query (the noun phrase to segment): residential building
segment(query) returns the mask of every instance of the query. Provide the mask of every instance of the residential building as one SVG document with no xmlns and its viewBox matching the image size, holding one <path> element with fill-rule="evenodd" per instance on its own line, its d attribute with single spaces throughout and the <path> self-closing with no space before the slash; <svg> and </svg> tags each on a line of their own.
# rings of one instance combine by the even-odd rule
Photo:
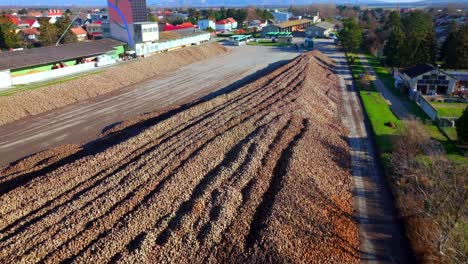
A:
<svg viewBox="0 0 468 264">
<path fill-rule="evenodd" d="M 18 35 L 23 41 L 28 42 L 33 42 L 37 41 L 38 37 L 40 34 L 40 32 L 35 28 L 24 28 L 26 29 L 21 29 L 18 33 Z"/>
<path fill-rule="evenodd" d="M 70 32 L 71 31 L 73 35 L 75 35 L 77 39 L 79 42 L 82 41 L 86 40 L 87 36 L 87 31 L 80 27 L 73 27 L 75 28 L 70 28 Z"/>
<path fill-rule="evenodd" d="M 231 17 L 230 17 L 225 20 L 231 23 L 231 28 L 232 30 L 237 29 L 238 25 L 238 22 Z"/>
<path fill-rule="evenodd" d="M 85 28 L 87 32 L 88 39 L 95 39 L 102 38 L 103 34 L 102 28 L 102 24 L 93 23 L 91 24 L 87 24 L 86 23 Z"/>
<path fill-rule="evenodd" d="M 147 15 L 146 0 L 131 0 L 133 1 L 125 0 L 109 0 L 108 3 L 109 18 L 110 24 L 110 32 L 112 37 L 119 40 L 127 42 L 130 47 L 133 48 L 135 47 L 134 36 L 134 24 L 140 22 L 147 22 Z"/>
<path fill-rule="evenodd" d="M 401 70 L 398 74 L 398 76 L 401 81 L 409 90 L 410 95 L 417 92 L 421 93 L 423 95 L 431 95 L 436 94 L 443 95 L 452 94 L 454 91 L 457 83 L 457 79 L 452 75 L 445 72 L 429 64 L 420 64 Z"/>
<path fill-rule="evenodd" d="M 267 26 L 267 21 L 255 20 L 253 20 L 249 22 L 249 27 L 256 27 L 260 29 L 266 26 Z"/>
<path fill-rule="evenodd" d="M 232 29 L 232 24 L 228 21 L 224 19 L 223 20 L 217 21 L 215 25 L 215 29 L 218 31 L 231 31 Z"/>
<path fill-rule="evenodd" d="M 48 10 L 48 13 L 47 11 L 46 16 L 50 18 L 49 23 L 54 24 L 63 16 L 63 12 L 60 10 Z"/>
<path fill-rule="evenodd" d="M 268 32 L 290 32 L 304 30 L 312 24 L 312 20 L 308 19 L 303 19 L 299 20 L 293 20 L 277 24 L 274 24 L 268 25 L 262 28 L 262 32 L 261 33 L 262 37 L 266 37 Z"/>
<path fill-rule="evenodd" d="M 320 15 L 319 11 L 318 10 L 317 12 L 313 12 L 311 15 L 311 19 L 313 22 L 314 23 L 322 22 L 321 21 L 319 14 Z"/>
<path fill-rule="evenodd" d="M 317 23 L 313 25 L 312 25 L 306 29 L 306 36 L 309 37 L 329 37 L 330 33 L 335 32 L 335 25 L 331 23 L 324 21 L 322 22 Z"/>
<path fill-rule="evenodd" d="M 198 28 L 202 30 L 208 30 L 206 29 L 210 28 L 214 30 L 216 27 L 216 25 L 214 21 L 206 19 L 202 20 L 199 20 L 198 23 Z"/>
<path fill-rule="evenodd" d="M 21 18 L 21 20 L 25 22 L 25 23 L 28 24 L 29 29 L 30 28 L 39 28 L 40 26 L 40 25 L 37 19 L 35 18 Z"/>
<path fill-rule="evenodd" d="M 275 10 L 272 14 L 276 23 L 280 23 L 288 21 L 292 16 L 292 14 L 288 12 L 280 12 L 277 10 Z"/>
</svg>

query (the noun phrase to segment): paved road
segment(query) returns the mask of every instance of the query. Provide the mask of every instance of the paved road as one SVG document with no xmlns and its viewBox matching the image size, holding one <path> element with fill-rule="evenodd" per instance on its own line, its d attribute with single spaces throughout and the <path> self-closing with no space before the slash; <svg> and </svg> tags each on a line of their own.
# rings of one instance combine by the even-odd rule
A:
<svg viewBox="0 0 468 264">
<path fill-rule="evenodd" d="M 102 96 L 68 106 L 64 108 L 20 120 L 0 127 L 0 165 L 4 165 L 18 159 L 58 145 L 88 142 L 98 137 L 103 129 L 117 122 L 145 113 L 160 110 L 169 106 L 186 103 L 196 98 L 224 88 L 231 83 L 248 79 L 258 71 L 264 69 L 269 66 L 290 60 L 299 54 L 293 49 L 283 49 L 242 45 L 238 47 L 232 47 L 232 52 L 225 55 L 189 65 L 174 73 Z"/>
<path fill-rule="evenodd" d="M 360 252 L 362 262 L 371 263 L 410 263 L 410 254 L 407 243 L 396 217 L 396 213 L 393 205 L 391 196 L 378 163 L 378 159 L 369 132 L 369 128 L 366 124 L 363 111 L 356 91 L 352 82 L 352 76 L 345 58 L 345 54 L 339 50 L 330 40 L 318 39 L 314 46 L 337 62 L 336 71 L 340 78 L 340 82 L 342 87 L 345 110 L 343 121 L 349 132 L 349 144 L 351 148 L 352 168 L 352 173 L 355 186 L 355 216 L 358 223 L 361 241 Z"/>
</svg>

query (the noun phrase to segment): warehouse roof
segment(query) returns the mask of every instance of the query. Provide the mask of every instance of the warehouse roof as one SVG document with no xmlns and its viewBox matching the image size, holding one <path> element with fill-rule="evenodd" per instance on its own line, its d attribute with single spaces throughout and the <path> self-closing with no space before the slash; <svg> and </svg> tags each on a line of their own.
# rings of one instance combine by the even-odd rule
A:
<svg viewBox="0 0 468 264">
<path fill-rule="evenodd" d="M 420 75 L 433 70 L 436 69 L 434 66 L 427 64 L 418 64 L 400 71 L 403 73 L 404 73 L 410 77 L 413 78 Z"/>
<path fill-rule="evenodd" d="M 179 39 L 193 36 L 205 34 L 209 34 L 208 32 L 193 28 L 186 28 L 188 29 L 183 29 L 168 31 L 164 31 L 159 33 L 159 38 L 161 42 L 177 39 Z"/>
<path fill-rule="evenodd" d="M 324 21 L 322 22 L 320 22 L 316 24 L 312 25 L 312 27 L 316 27 L 326 30 L 334 27 L 334 24 Z"/>
<path fill-rule="evenodd" d="M 57 46 L 50 46 L 39 48 L 28 49 L 10 52 L 0 52 L 0 70 L 25 68 L 27 67 L 46 64 L 78 58 L 100 55 L 112 50 L 116 46 L 124 45 L 126 43 L 107 38 L 106 38 L 103 39 L 87 42 L 74 43 Z"/>
<path fill-rule="evenodd" d="M 285 22 L 274 25 L 277 26 L 281 28 L 292 27 L 290 26 L 295 26 L 306 23 L 313 22 L 312 20 L 308 19 L 301 19 L 297 20 L 292 20 Z"/>
</svg>

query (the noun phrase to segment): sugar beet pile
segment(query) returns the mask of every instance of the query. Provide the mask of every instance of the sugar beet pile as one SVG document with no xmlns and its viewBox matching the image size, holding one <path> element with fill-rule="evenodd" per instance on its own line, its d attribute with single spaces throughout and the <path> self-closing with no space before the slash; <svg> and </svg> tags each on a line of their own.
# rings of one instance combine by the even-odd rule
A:
<svg viewBox="0 0 468 264">
<path fill-rule="evenodd" d="M 300 56 L 288 64 L 248 85 L 233 92 L 196 105 L 150 125 L 144 130 L 121 141 L 126 129 L 106 137 L 116 137 L 112 144 L 88 155 L 78 155 L 81 147 L 64 147 L 44 152 L 0 170 L 0 185 L 4 186 L 0 200 L 0 263 L 32 262 L 103 262 L 152 263 L 163 262 L 190 263 L 309 262 L 357 263 L 358 233 L 352 218 L 352 189 L 348 147 L 344 139 L 345 131 L 339 124 L 340 92 L 336 76 L 330 71 L 331 61 L 317 51 Z"/>
</svg>

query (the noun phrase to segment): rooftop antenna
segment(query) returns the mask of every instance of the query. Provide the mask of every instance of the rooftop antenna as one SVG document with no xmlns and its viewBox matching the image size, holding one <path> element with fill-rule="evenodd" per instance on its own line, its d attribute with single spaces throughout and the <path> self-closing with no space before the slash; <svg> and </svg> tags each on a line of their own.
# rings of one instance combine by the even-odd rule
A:
<svg viewBox="0 0 468 264">
<path fill-rule="evenodd" d="M 81 11 L 83 8 L 82 6 L 77 13 L 71 21 L 70 23 L 64 31 L 63 33 L 57 41 L 55 45 L 56 46 L 58 46 L 59 45 L 61 40 L 65 35 L 73 23 L 81 12 Z"/>
</svg>

